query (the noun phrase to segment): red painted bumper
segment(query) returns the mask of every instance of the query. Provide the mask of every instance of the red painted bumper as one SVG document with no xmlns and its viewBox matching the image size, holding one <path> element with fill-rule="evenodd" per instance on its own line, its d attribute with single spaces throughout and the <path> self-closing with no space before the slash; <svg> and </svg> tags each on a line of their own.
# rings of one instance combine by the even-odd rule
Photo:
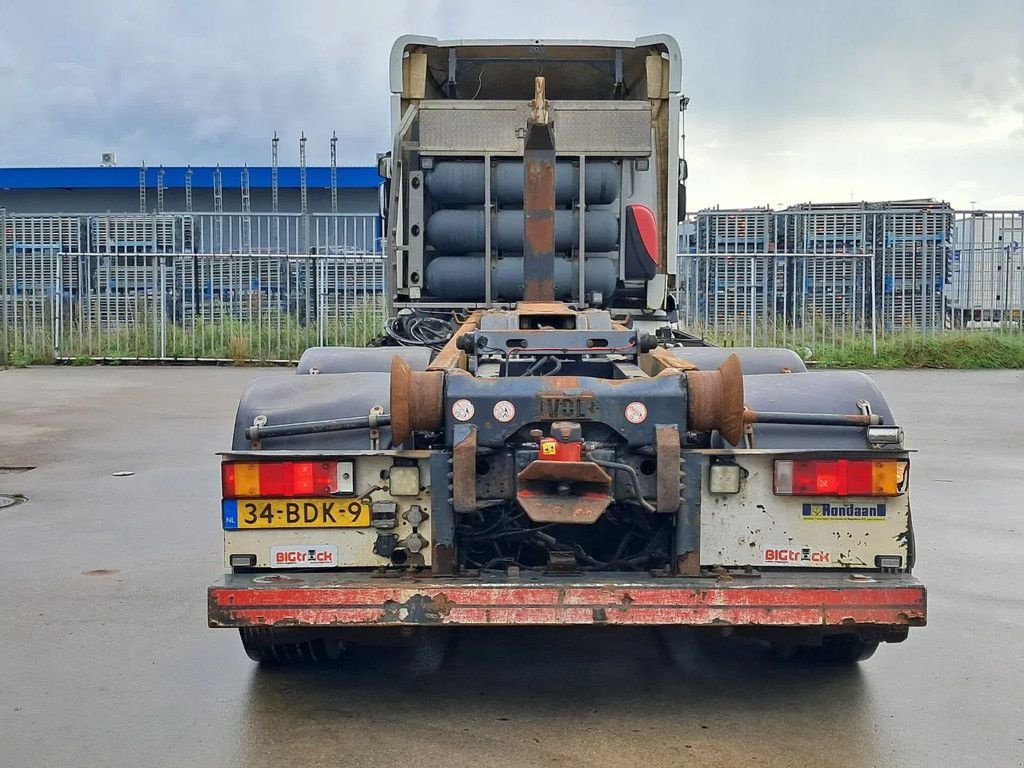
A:
<svg viewBox="0 0 1024 768">
<path fill-rule="evenodd" d="M 922 583 L 905 574 L 875 574 L 868 578 L 852 578 L 847 573 L 774 574 L 725 580 L 702 578 L 656 578 L 631 574 L 567 577 L 539 576 L 519 579 L 383 578 L 351 573 L 303 573 L 227 575 L 222 582 L 209 588 L 209 622 L 212 627 L 287 626 L 518 625 L 712 625 L 810 627 L 865 625 L 877 628 L 919 626 L 926 623 L 926 591 Z"/>
</svg>

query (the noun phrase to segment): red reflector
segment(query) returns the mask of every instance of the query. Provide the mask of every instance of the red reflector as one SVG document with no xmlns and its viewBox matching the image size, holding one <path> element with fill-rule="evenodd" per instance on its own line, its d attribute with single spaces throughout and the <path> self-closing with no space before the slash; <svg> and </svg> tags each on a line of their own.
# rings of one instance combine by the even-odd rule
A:
<svg viewBox="0 0 1024 768">
<path fill-rule="evenodd" d="M 644 205 L 635 204 L 628 207 L 635 217 L 637 228 L 648 258 L 657 265 L 659 256 L 657 222 L 652 210 Z"/>
<path fill-rule="evenodd" d="M 235 465 L 231 463 L 222 463 L 222 495 L 226 498 L 230 498 L 235 496 Z"/>
<path fill-rule="evenodd" d="M 623 247 L 624 275 L 626 279 L 650 279 L 657 274 L 659 265 L 658 232 L 656 219 L 650 208 L 639 204 L 631 204 L 626 207 L 625 237 Z"/>
</svg>

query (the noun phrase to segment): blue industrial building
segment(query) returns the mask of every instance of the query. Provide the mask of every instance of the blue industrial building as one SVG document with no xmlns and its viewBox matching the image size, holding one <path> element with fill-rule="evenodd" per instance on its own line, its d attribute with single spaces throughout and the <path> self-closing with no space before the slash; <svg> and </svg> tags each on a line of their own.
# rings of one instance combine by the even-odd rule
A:
<svg viewBox="0 0 1024 768">
<path fill-rule="evenodd" d="M 271 166 L 239 167 L 157 167 L 96 166 L 76 167 L 0 168 L 0 207 L 11 213 L 93 213 L 184 212 L 243 211 L 244 177 L 248 173 L 249 210 L 255 214 L 273 211 L 273 170 Z M 376 213 L 378 209 L 378 186 L 381 180 L 375 167 L 338 167 L 337 171 L 336 210 L 341 213 Z M 331 167 L 306 167 L 306 210 L 311 213 L 332 212 Z M 301 168 L 294 166 L 278 167 L 278 211 L 282 213 L 300 213 L 302 199 Z"/>
</svg>

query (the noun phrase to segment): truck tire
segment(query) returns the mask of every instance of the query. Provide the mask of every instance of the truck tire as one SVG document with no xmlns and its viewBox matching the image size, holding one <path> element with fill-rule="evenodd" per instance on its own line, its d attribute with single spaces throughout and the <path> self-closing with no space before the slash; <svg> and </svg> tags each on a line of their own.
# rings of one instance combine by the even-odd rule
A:
<svg viewBox="0 0 1024 768">
<path fill-rule="evenodd" d="M 246 627 L 239 629 L 242 645 L 249 658 L 263 666 L 279 666 L 309 664 L 322 664 L 338 661 L 344 649 L 341 642 L 327 637 L 316 637 L 303 640 L 280 641 L 272 628 L 260 627 Z"/>
<path fill-rule="evenodd" d="M 864 661 L 872 657 L 880 644 L 876 641 L 866 641 L 855 635 L 835 635 L 823 637 L 821 645 L 812 645 L 789 642 L 772 642 L 770 647 L 773 658 L 785 661 L 816 663 L 826 665 L 847 665 Z"/>
<path fill-rule="evenodd" d="M 827 664 L 852 664 L 869 659 L 878 648 L 879 642 L 868 642 L 855 635 L 838 635 L 824 638 L 821 650 L 820 661 Z"/>
<path fill-rule="evenodd" d="M 434 676 L 440 672 L 454 641 L 454 634 L 447 628 L 422 628 L 414 637 L 409 650 L 407 674 L 411 680 Z"/>
</svg>

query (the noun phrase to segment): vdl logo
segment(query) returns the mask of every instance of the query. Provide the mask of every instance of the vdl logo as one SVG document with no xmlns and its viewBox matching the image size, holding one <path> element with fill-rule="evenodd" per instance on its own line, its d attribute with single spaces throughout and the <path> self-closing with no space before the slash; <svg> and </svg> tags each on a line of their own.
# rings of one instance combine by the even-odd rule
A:
<svg viewBox="0 0 1024 768">
<path fill-rule="evenodd" d="M 882 520 L 886 519 L 886 506 L 882 503 L 870 505 L 852 504 L 804 503 L 802 509 L 802 520 L 852 520 L 861 521 Z"/>
</svg>

